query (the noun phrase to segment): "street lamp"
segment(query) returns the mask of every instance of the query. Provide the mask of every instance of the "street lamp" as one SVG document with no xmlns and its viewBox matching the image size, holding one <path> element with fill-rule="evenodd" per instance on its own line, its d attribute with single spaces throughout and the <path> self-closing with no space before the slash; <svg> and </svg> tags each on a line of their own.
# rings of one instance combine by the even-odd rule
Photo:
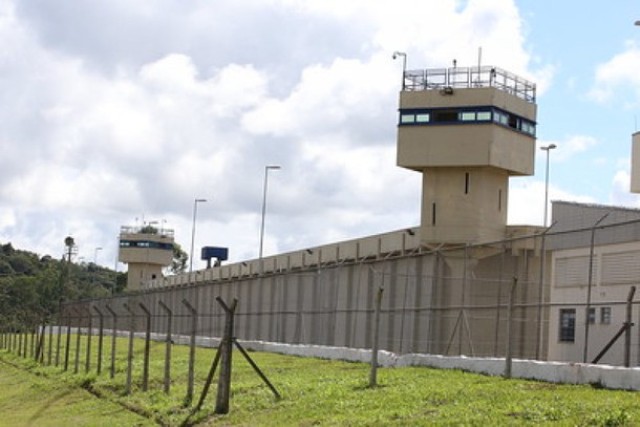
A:
<svg viewBox="0 0 640 427">
<path fill-rule="evenodd" d="M 194 201 L 193 211 L 192 230 L 191 242 L 190 255 L 189 260 L 190 258 L 190 265 L 189 272 L 192 273 L 193 263 L 193 257 L 195 237 L 197 208 L 198 203 L 203 203 L 208 201 L 205 199 L 200 199 L 196 198 Z"/>
<path fill-rule="evenodd" d="M 407 63 L 407 54 L 403 52 L 395 51 L 392 56 L 394 60 L 398 58 L 398 57 L 402 57 L 403 59 L 403 70 L 401 83 L 401 87 L 404 92 L 405 86 L 405 75 Z"/>
<path fill-rule="evenodd" d="M 544 213 L 543 226 L 545 227 L 547 226 L 548 204 L 548 198 L 549 176 L 549 157 L 550 150 L 557 148 L 556 144 L 549 144 L 548 146 L 544 146 L 540 147 L 541 150 L 546 151 L 546 159 L 545 182 L 545 192 L 544 209 Z"/>
<path fill-rule="evenodd" d="M 264 230 L 265 226 L 266 206 L 267 200 L 268 178 L 268 174 L 269 170 L 278 170 L 282 168 L 277 165 L 266 165 L 265 168 L 263 187 L 263 196 L 261 218 L 260 238 L 259 247 L 259 259 L 262 259 L 263 252 Z"/>
</svg>

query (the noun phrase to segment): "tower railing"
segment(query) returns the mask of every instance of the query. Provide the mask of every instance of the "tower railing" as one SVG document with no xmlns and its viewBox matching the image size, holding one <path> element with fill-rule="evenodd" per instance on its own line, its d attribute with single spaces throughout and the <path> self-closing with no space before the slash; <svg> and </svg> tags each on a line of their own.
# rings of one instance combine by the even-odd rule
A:
<svg viewBox="0 0 640 427">
<path fill-rule="evenodd" d="M 142 226 L 137 225 L 135 226 L 121 226 L 120 231 L 120 235 L 131 234 L 156 234 L 163 237 L 174 237 L 174 230 L 166 228 L 158 228 L 150 225 L 146 225 Z"/>
<path fill-rule="evenodd" d="M 447 90 L 458 88 L 494 87 L 500 90 L 510 93 L 528 102 L 535 102 L 536 94 L 536 84 L 500 68 L 492 66 L 481 66 L 479 67 L 464 67 L 438 68 L 419 70 L 409 70 L 404 73 L 404 91 Z"/>
</svg>

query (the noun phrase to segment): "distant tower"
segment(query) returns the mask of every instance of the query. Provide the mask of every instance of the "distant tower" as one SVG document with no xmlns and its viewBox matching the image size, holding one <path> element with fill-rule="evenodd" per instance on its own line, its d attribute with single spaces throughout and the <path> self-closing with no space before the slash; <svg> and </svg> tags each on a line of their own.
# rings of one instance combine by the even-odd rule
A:
<svg viewBox="0 0 640 427">
<path fill-rule="evenodd" d="M 636 193 L 640 193 L 640 132 L 637 132 L 632 135 L 632 145 L 631 168 L 631 184 L 630 188 L 631 192 Z"/>
<path fill-rule="evenodd" d="M 173 258 L 173 230 L 163 229 L 158 229 L 150 225 L 141 227 L 135 226 L 122 226 L 119 241 L 119 261 L 128 264 L 128 271 L 127 290 L 140 290 L 149 281 L 163 277 L 162 268 L 170 265 Z"/>
<path fill-rule="evenodd" d="M 400 99 L 397 150 L 397 162 L 399 166 L 423 173 L 421 225 L 422 241 L 426 244 L 455 244 L 499 240 L 505 238 L 507 217 L 508 185 L 510 176 L 532 175 L 534 170 L 535 135 L 536 119 L 535 84 L 496 67 L 478 67 L 468 68 L 454 67 L 405 72 Z"/>
</svg>

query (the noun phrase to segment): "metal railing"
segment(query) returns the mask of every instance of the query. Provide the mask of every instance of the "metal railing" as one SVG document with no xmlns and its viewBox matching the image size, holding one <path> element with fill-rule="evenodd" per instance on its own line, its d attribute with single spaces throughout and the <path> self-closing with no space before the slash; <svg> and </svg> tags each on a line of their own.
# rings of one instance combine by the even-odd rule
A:
<svg viewBox="0 0 640 427">
<path fill-rule="evenodd" d="M 535 102 L 536 96 L 536 84 L 500 68 L 491 66 L 481 66 L 479 67 L 463 67 L 441 68 L 418 70 L 409 70 L 404 73 L 404 91 L 443 90 L 459 88 L 470 88 L 493 87 L 512 94 L 528 102 Z"/>
</svg>

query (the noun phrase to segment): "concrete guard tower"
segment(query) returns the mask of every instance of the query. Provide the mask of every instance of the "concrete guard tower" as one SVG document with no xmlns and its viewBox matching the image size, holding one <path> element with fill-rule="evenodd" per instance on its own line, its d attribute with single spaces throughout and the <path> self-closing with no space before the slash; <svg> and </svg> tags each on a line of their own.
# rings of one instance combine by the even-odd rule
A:
<svg viewBox="0 0 640 427">
<path fill-rule="evenodd" d="M 501 240 L 506 236 L 508 189 L 509 177 L 531 175 L 534 171 L 535 136 L 536 122 L 535 84 L 499 68 L 484 66 L 469 68 L 454 67 L 405 72 L 400 100 L 397 149 L 397 165 L 423 173 L 423 183 L 421 219 L 421 237 L 424 245 L 480 243 Z"/>
<path fill-rule="evenodd" d="M 170 265 L 173 258 L 174 231 L 167 229 L 158 229 L 150 225 L 140 226 L 122 226 L 119 239 L 119 261 L 128 264 L 127 291 L 142 289 L 148 281 L 163 277 L 162 268 Z"/>
</svg>

